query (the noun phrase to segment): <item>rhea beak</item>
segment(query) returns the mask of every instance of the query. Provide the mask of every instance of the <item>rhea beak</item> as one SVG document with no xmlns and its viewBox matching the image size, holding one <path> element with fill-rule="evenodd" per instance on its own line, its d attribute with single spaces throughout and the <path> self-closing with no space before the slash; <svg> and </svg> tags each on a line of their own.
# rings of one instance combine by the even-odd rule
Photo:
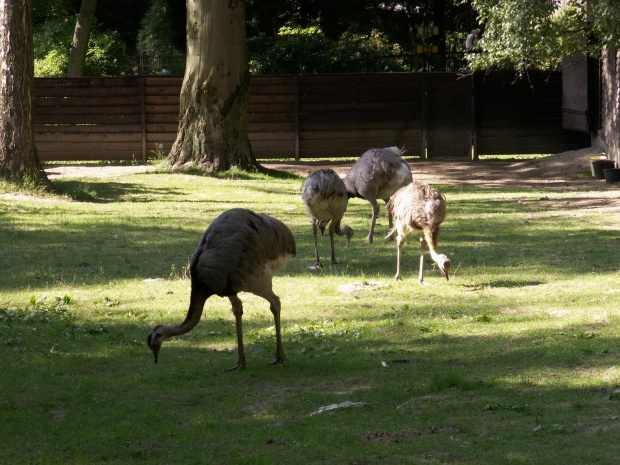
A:
<svg viewBox="0 0 620 465">
<path fill-rule="evenodd" d="M 157 365 L 158 359 L 158 355 L 160 348 L 160 346 L 155 346 L 150 348 L 152 349 L 154 356 L 154 360 Z"/>
</svg>

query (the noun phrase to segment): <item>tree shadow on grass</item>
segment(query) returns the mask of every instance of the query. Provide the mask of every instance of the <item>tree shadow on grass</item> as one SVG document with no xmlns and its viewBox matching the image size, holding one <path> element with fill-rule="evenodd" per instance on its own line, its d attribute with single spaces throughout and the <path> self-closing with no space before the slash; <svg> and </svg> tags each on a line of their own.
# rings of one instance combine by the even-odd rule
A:
<svg viewBox="0 0 620 465">
<path fill-rule="evenodd" d="M 359 435 L 369 431 L 402 431 L 402 440 L 381 451 L 386 463 L 398 463 L 399 454 L 417 455 L 427 450 L 425 431 L 449 450 L 461 450 L 466 442 L 486 440 L 487 447 L 468 449 L 470 463 L 503 463 L 499 454 L 525 444 L 542 460 L 553 454 L 566 460 L 579 447 L 596 456 L 595 463 L 615 463 L 604 458 L 617 457 L 617 400 L 612 398 L 614 381 L 605 374 L 617 357 L 618 337 L 594 333 L 591 324 L 550 327 L 498 338 L 491 324 L 485 334 L 460 335 L 418 331 L 395 324 L 378 326 L 370 320 L 360 322 L 366 329 L 355 339 L 350 332 L 308 331 L 309 320 L 283 317 L 285 362 L 282 366 L 268 366 L 275 348 L 273 339 L 260 331 L 265 320 L 246 315 L 245 325 L 247 369 L 239 372 L 223 372 L 236 361 L 234 318 L 221 321 L 208 318 L 190 333 L 165 343 L 157 366 L 145 341 L 157 318 L 128 317 L 68 318 L 72 303 L 65 308 L 40 305 L 37 311 L 15 313 L 9 330 L 13 338 L 0 356 L 5 376 L 0 378 L 1 408 L 8 427 L 0 447 L 13 464 L 53 456 L 58 463 L 79 459 L 85 462 L 169 462 L 171 455 L 186 464 L 199 453 L 225 463 L 240 446 L 261 458 L 255 463 L 269 463 L 285 447 L 276 447 L 256 431 L 266 427 L 268 436 L 290 444 L 303 437 L 299 461 L 288 455 L 288 463 L 307 463 L 306 452 L 319 448 L 334 435 L 340 443 L 341 450 L 358 459 Z M 314 416 L 319 407 L 345 401 L 362 402 L 365 408 L 336 409 Z M 597 377 L 598 382 L 579 383 L 581 377 Z M 350 434 L 353 443 L 341 443 Z M 565 441 L 572 444 L 566 453 Z"/>
<path fill-rule="evenodd" d="M 107 203 L 127 201 L 138 201 L 142 202 L 159 201 L 162 196 L 180 196 L 184 194 L 183 190 L 170 188 L 151 188 L 145 189 L 144 185 L 136 183 L 122 183 L 106 180 L 90 180 L 86 181 L 76 180 L 59 180 L 54 182 L 57 193 L 68 196 L 76 201 L 91 203 Z"/>
<path fill-rule="evenodd" d="M 302 177 L 292 172 L 268 168 L 261 165 L 255 172 L 247 171 L 238 169 L 214 172 L 209 172 L 205 170 L 193 168 L 189 170 L 174 172 L 183 175 L 187 175 L 203 177 L 210 177 L 218 179 L 237 180 L 247 180 L 274 179 L 289 180 L 302 179 Z"/>
<path fill-rule="evenodd" d="M 511 288 L 530 287 L 537 286 L 545 284 L 545 282 L 540 280 L 519 280 L 515 281 L 507 280 L 497 280 L 493 281 L 488 281 L 482 282 L 473 286 L 471 285 L 463 285 L 463 288 L 467 291 L 474 291 L 481 290 L 487 288 Z"/>
</svg>

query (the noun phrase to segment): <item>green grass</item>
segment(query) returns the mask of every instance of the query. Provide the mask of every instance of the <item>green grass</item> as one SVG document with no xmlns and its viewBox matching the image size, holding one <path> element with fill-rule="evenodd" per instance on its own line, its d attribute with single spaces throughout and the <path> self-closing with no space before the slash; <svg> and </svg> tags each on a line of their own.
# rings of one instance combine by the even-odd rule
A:
<svg viewBox="0 0 620 465">
<path fill-rule="evenodd" d="M 439 251 L 449 255 L 456 272 L 448 283 L 426 258 L 425 287 L 417 285 L 418 238 L 411 238 L 404 254 L 403 282 L 395 282 L 395 246 L 380 239 L 387 227 L 384 207 L 374 245 L 363 243 L 370 223 L 370 205 L 352 199 L 344 221 L 356 230 L 350 249 L 337 237 L 338 266 L 329 265 L 329 239 L 319 242 L 325 269 L 307 269 L 315 261 L 309 219 L 300 198 L 301 177 L 243 174 L 216 177 L 162 172 L 101 179 L 65 179 L 54 182 L 61 195 L 6 195 L 9 185 L 0 186 L 0 463 L 299 464 L 616 464 L 620 451 L 620 218 L 572 200 L 604 199 L 619 202 L 620 191 L 594 182 L 592 191 L 514 188 L 492 189 L 453 185 L 438 186 L 448 199 L 448 217 L 442 229 Z M 237 361 L 234 322 L 227 299 L 209 298 L 201 324 L 188 334 L 166 342 L 155 365 L 145 337 L 156 323 L 178 324 L 184 317 L 189 299 L 188 261 L 207 225 L 224 210 L 239 206 L 270 214 L 287 223 L 297 238 L 298 254 L 274 280 L 274 290 L 281 297 L 285 364 L 268 366 L 275 350 L 273 323 L 266 301 L 243 293 L 247 369 L 241 372 L 223 372 Z M 390 286 L 347 294 L 337 290 L 341 284 L 381 280 Z M 318 414 L 320 407 L 352 402 Z"/>
</svg>

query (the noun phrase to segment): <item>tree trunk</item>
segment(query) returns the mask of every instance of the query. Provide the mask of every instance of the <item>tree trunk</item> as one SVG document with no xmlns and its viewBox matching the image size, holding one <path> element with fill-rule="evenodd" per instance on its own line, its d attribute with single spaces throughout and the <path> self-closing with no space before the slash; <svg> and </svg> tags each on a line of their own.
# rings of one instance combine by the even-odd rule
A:
<svg viewBox="0 0 620 465">
<path fill-rule="evenodd" d="M 167 160 L 176 169 L 182 170 L 194 166 L 212 171 L 223 171 L 236 167 L 247 170 L 253 170 L 259 167 L 252 153 L 248 137 L 247 111 L 249 91 L 249 71 L 245 24 L 245 0 L 187 0 L 187 54 L 185 75 L 180 97 L 180 110 L 178 134 Z"/>
<path fill-rule="evenodd" d="M 82 77 L 92 25 L 94 18 L 97 0 L 82 0 L 80 11 L 74 33 L 69 60 L 67 77 Z"/>
<path fill-rule="evenodd" d="M 39 161 L 34 140 L 34 61 L 31 0 L 8 1 L 0 0 L 0 178 L 11 181 L 35 183 L 50 186 L 49 181 Z"/>
</svg>

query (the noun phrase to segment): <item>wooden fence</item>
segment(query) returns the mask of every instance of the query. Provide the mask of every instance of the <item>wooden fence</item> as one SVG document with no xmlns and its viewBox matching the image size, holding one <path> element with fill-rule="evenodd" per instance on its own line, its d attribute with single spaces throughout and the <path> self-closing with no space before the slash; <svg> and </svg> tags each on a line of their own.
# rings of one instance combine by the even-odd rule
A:
<svg viewBox="0 0 620 465">
<path fill-rule="evenodd" d="M 462 76 L 452 73 L 394 73 L 386 74 L 304 75 L 300 76 L 260 76 L 251 78 L 249 108 L 249 138 L 257 159 L 294 159 L 356 157 L 369 148 L 395 145 L 407 147 L 408 155 L 426 158 L 469 158 L 487 154 L 552 153 L 589 146 L 588 134 L 561 129 L 561 74 L 530 75 L 529 81 L 514 81 L 513 73 L 496 73 Z M 176 137 L 182 77 L 133 76 L 118 78 L 41 78 L 35 80 L 35 138 L 41 161 L 114 160 L 144 160 L 169 151 Z"/>
</svg>

